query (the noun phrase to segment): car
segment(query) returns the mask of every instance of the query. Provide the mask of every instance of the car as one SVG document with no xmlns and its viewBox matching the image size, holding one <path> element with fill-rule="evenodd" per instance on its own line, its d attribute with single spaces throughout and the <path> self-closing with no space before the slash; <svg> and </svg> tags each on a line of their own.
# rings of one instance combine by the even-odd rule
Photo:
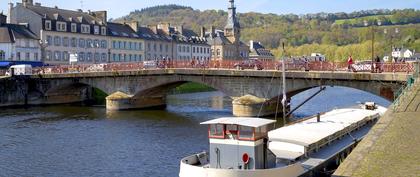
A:
<svg viewBox="0 0 420 177">
<path fill-rule="evenodd" d="M 262 62 L 258 60 L 254 59 L 248 59 L 250 60 L 246 60 L 239 63 L 235 63 L 234 65 L 234 69 L 235 68 L 239 70 L 249 69 L 262 70 L 264 69 Z"/>
</svg>

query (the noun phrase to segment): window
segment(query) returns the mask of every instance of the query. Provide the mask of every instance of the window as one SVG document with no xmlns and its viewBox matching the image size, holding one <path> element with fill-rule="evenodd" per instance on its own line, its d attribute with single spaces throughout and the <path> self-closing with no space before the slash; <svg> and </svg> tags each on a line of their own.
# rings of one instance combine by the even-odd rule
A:
<svg viewBox="0 0 420 177">
<path fill-rule="evenodd" d="M 114 52 L 112 59 L 113 57 L 113 61 L 116 61 L 117 57 L 116 59 L 116 54 Z"/>
<path fill-rule="evenodd" d="M 242 140 L 253 140 L 254 138 L 254 129 L 253 127 L 241 126 L 239 128 L 239 139 Z"/>
<path fill-rule="evenodd" d="M 46 36 L 47 40 L 47 44 L 50 45 L 54 44 L 52 42 L 52 37 L 48 35 Z"/>
<path fill-rule="evenodd" d="M 38 53 L 34 53 L 34 60 L 36 61 L 40 60 L 39 59 Z"/>
<path fill-rule="evenodd" d="M 63 45 L 64 47 L 68 47 L 69 45 L 69 38 L 68 37 L 64 37 L 63 40 Z"/>
<path fill-rule="evenodd" d="M 46 51 L 46 59 L 47 61 L 51 61 L 52 59 L 52 52 L 50 51 Z"/>
<path fill-rule="evenodd" d="M 63 58 L 62 56 L 63 61 L 69 61 L 69 54 L 66 50 L 64 53 L 63 51 Z"/>
<path fill-rule="evenodd" d="M 122 49 L 127 49 L 128 48 L 126 40 L 125 42 L 124 40 Z"/>
<path fill-rule="evenodd" d="M 99 26 L 94 26 L 94 34 L 98 35 L 99 33 L 100 35 L 100 31 Z"/>
<path fill-rule="evenodd" d="M 159 48 L 160 50 L 158 51 L 163 52 L 163 45 L 161 44 L 160 43 Z"/>
<path fill-rule="evenodd" d="M 51 21 L 50 20 L 46 20 L 45 23 L 45 30 L 51 30 Z"/>
<path fill-rule="evenodd" d="M 187 51 L 189 54 L 190 50 L 190 47 L 187 47 Z"/>
<path fill-rule="evenodd" d="M 92 53 L 88 52 L 90 53 L 87 53 L 87 55 L 86 59 L 88 62 L 92 61 Z"/>
<path fill-rule="evenodd" d="M 61 60 L 61 53 L 59 51 L 55 51 L 54 54 L 54 60 L 59 61 Z"/>
<path fill-rule="evenodd" d="M 91 39 L 87 39 L 86 43 L 86 47 L 89 48 L 93 48 L 93 44 Z"/>
<path fill-rule="evenodd" d="M 94 40 L 94 46 L 93 44 L 94 48 L 99 48 L 100 47 L 99 40 Z"/>
<path fill-rule="evenodd" d="M 129 58 L 128 61 L 132 61 L 132 54 L 129 54 Z"/>
<path fill-rule="evenodd" d="M 218 124 L 214 124 L 209 126 L 209 138 L 215 138 L 224 139 L 225 132 L 224 131 L 224 125 Z"/>
<path fill-rule="evenodd" d="M 63 32 L 67 31 L 67 26 L 65 22 L 58 22 L 57 21 L 56 26 L 57 31 L 63 31 Z"/>
<path fill-rule="evenodd" d="M 112 48 L 115 49 L 116 49 L 117 45 L 117 42 L 116 41 L 112 41 Z"/>
<path fill-rule="evenodd" d="M 147 50 L 150 51 L 151 51 L 151 44 L 149 43 L 147 43 Z"/>
<path fill-rule="evenodd" d="M 79 38 L 79 47 L 81 48 L 85 48 L 86 46 L 85 40 L 81 38 L 80 40 Z"/>
<path fill-rule="evenodd" d="M 54 38 L 54 45 L 56 46 L 60 46 L 61 44 L 61 37 L 57 36 L 55 37 Z"/>
<path fill-rule="evenodd" d="M 19 52 L 17 52 L 16 57 L 16 58 L 19 62 L 21 59 L 21 53 Z"/>
<path fill-rule="evenodd" d="M 155 52 L 157 51 L 157 45 L 155 43 L 153 47 Z"/>
<path fill-rule="evenodd" d="M 219 57 L 221 55 L 220 50 L 221 49 L 217 49 L 216 51 L 216 55 Z"/>
<path fill-rule="evenodd" d="M 77 47 L 77 39 L 73 37 L 72 39 L 71 37 L 71 47 Z"/>
<path fill-rule="evenodd" d="M 5 60 L 6 59 L 5 55 L 6 53 L 2 50 L 0 50 L 0 60 Z"/>
<path fill-rule="evenodd" d="M 140 54 L 138 58 L 139 61 L 142 61 L 142 55 Z"/>
<path fill-rule="evenodd" d="M 30 53 L 28 52 L 26 53 L 25 54 L 25 59 L 23 59 L 29 61 L 30 59 Z"/>
<path fill-rule="evenodd" d="M 194 54 L 196 52 L 195 48 L 196 49 L 195 47 L 192 48 L 193 52 Z"/>
<path fill-rule="evenodd" d="M 122 42 L 120 41 L 118 41 L 118 44 L 117 49 L 122 49 Z"/>
<path fill-rule="evenodd" d="M 77 31 L 77 24 L 73 23 L 71 25 L 71 32 L 76 33 Z"/>
<path fill-rule="evenodd" d="M 100 61 L 100 57 L 101 57 L 99 53 L 95 53 L 94 58 L 96 62 L 99 62 Z"/>
<path fill-rule="evenodd" d="M 165 46 L 166 53 L 167 52 L 168 54 L 169 50 L 169 47 L 167 43 Z"/>
<path fill-rule="evenodd" d="M 81 32 L 84 33 L 89 34 L 90 32 L 90 26 L 88 25 L 83 25 L 82 23 L 81 28 Z"/>
<path fill-rule="evenodd" d="M 83 62 L 85 60 L 85 56 L 84 52 L 79 52 L 78 56 L 78 60 Z"/>
<path fill-rule="evenodd" d="M 182 47 L 180 45 L 178 48 L 179 53 L 180 52 L 182 51 Z"/>
<path fill-rule="evenodd" d="M 102 40 L 101 43 L 101 48 L 106 49 L 107 47 L 107 41 L 106 40 Z"/>
<path fill-rule="evenodd" d="M 101 57 L 101 61 L 104 62 L 108 61 L 107 60 L 107 54 L 106 53 L 102 53 Z"/>
<path fill-rule="evenodd" d="M 128 49 L 130 50 L 134 49 L 132 47 L 132 42 L 129 42 L 128 45 Z"/>
<path fill-rule="evenodd" d="M 106 30 L 107 32 L 106 27 L 101 27 L 101 33 L 102 35 L 106 35 Z"/>
</svg>

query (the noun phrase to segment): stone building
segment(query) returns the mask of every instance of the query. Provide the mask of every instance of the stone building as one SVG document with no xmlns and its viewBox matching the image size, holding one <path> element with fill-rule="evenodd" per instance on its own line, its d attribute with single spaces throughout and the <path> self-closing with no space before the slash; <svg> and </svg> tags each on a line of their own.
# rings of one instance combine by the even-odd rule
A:
<svg viewBox="0 0 420 177">
<path fill-rule="evenodd" d="M 230 6 L 228 9 L 228 16 L 227 23 L 225 27 L 224 31 L 216 30 L 213 26 L 210 31 L 206 33 L 207 42 L 211 47 L 212 60 L 241 60 L 249 58 L 249 49 L 247 45 L 240 40 L 241 34 L 241 29 L 239 21 L 236 12 L 236 8 L 234 4 L 234 0 L 229 0 Z"/>
<path fill-rule="evenodd" d="M 272 61 L 276 58 L 275 57 L 271 52 L 271 51 L 265 48 L 260 42 L 256 42 L 251 40 L 250 43 L 250 51 L 249 58 L 256 59 L 263 61 Z"/>
<path fill-rule="evenodd" d="M 10 24 L 6 23 L 6 16 L 0 13 L 0 61 L 40 61 L 41 55 L 40 47 L 38 42 L 39 40 L 35 34 L 26 27 L 28 26 L 24 25 Z"/>
<path fill-rule="evenodd" d="M 75 11 L 60 9 L 57 7 L 47 7 L 43 6 L 39 3 L 34 4 L 33 0 L 22 0 L 23 3 L 9 4 L 9 22 L 16 24 L 24 24 L 28 25 L 30 30 L 34 32 L 42 42 L 41 47 L 43 55 L 42 57 L 45 63 L 52 64 L 69 64 L 69 57 L 71 53 L 78 54 L 78 63 L 93 63 L 108 62 L 107 15 L 107 11 L 85 12 L 81 10 Z"/>
<path fill-rule="evenodd" d="M 112 23 L 108 22 L 107 25 L 108 29 L 108 33 L 110 44 L 109 55 L 110 53 L 110 62 L 134 62 L 143 61 L 145 56 L 144 43 L 144 39 L 142 39 L 135 29 L 131 28 L 130 24 L 126 24 Z"/>
</svg>

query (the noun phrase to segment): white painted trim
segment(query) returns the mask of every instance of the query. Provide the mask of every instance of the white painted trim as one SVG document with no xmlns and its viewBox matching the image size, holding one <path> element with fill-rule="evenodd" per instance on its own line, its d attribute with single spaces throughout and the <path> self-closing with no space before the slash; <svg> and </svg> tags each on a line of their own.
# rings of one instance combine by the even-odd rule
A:
<svg viewBox="0 0 420 177">
<path fill-rule="evenodd" d="M 231 145 L 248 146 L 257 146 L 263 143 L 263 139 L 261 139 L 257 141 L 245 141 L 237 140 L 221 139 L 210 139 L 210 144 L 220 144 Z"/>
</svg>

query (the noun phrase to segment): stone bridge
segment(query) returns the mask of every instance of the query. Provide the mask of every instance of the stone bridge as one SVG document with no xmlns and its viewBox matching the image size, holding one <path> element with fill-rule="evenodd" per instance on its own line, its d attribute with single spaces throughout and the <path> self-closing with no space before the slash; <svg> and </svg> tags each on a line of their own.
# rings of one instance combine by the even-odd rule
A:
<svg viewBox="0 0 420 177">
<path fill-rule="evenodd" d="M 91 98 L 93 88 L 97 88 L 108 94 L 107 101 L 107 109 L 114 110 L 145 108 L 164 106 L 166 95 L 171 89 L 188 82 L 202 83 L 224 93 L 233 99 L 233 113 L 238 116 L 252 116 L 274 114 L 276 101 L 282 87 L 282 73 L 277 71 L 226 70 L 176 69 L 159 69 L 155 70 L 121 71 L 88 73 L 55 74 L 43 75 L 35 75 L 25 78 L 20 77 L 1 79 L 0 88 L 0 106 L 52 104 L 78 102 Z M 354 88 L 375 94 L 390 100 L 394 100 L 394 94 L 407 80 L 410 74 L 392 73 L 383 73 L 379 74 L 367 73 L 325 72 L 286 72 L 286 88 L 289 98 L 303 91 L 320 86 L 341 86 Z M 263 112 L 259 112 L 261 104 L 265 104 Z"/>
</svg>

